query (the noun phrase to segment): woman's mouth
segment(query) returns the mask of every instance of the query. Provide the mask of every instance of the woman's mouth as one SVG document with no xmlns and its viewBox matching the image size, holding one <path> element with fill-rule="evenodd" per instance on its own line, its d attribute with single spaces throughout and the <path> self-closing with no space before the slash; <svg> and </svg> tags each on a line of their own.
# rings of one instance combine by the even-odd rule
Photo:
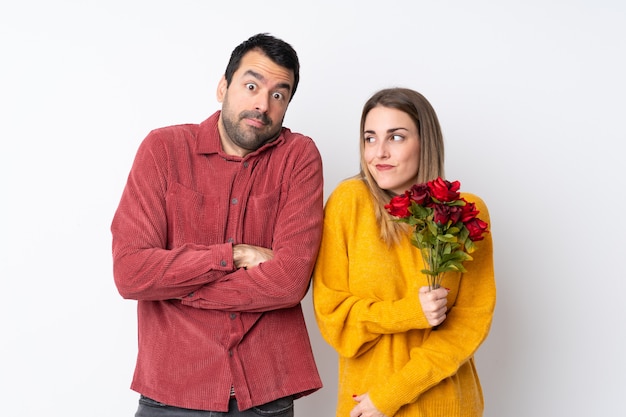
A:
<svg viewBox="0 0 626 417">
<path fill-rule="evenodd" d="M 393 169 L 394 167 L 393 165 L 383 164 L 377 164 L 375 166 L 378 171 L 385 171 Z"/>
</svg>

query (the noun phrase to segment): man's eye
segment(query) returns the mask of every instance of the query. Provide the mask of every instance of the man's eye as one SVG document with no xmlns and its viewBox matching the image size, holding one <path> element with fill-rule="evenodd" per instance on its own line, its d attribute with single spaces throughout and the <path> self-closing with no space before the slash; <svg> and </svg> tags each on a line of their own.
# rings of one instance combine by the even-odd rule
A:
<svg viewBox="0 0 626 417">
<path fill-rule="evenodd" d="M 277 100 L 282 100 L 284 96 L 282 93 L 279 93 L 277 92 L 273 94 L 273 98 Z"/>
<path fill-rule="evenodd" d="M 254 90 L 256 89 L 256 85 L 253 83 L 247 83 L 246 86 L 247 89 L 250 90 Z"/>
</svg>

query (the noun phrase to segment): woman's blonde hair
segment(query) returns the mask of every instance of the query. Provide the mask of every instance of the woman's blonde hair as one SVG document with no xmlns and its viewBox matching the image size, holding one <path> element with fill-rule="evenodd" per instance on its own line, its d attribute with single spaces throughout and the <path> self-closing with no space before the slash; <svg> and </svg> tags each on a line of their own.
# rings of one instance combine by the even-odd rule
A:
<svg viewBox="0 0 626 417">
<path fill-rule="evenodd" d="M 443 137 L 437 116 L 432 106 L 424 96 L 413 90 L 405 88 L 388 88 L 377 92 L 367 100 L 363 108 L 360 125 L 360 173 L 356 176 L 364 180 L 374 200 L 375 214 L 381 230 L 381 238 L 390 245 L 399 242 L 402 235 L 406 233 L 407 229 L 405 224 L 394 222 L 384 207 L 394 195 L 392 192 L 380 188 L 369 172 L 364 156 L 364 126 L 367 115 L 374 108 L 380 106 L 399 110 L 409 115 L 416 125 L 419 136 L 420 146 L 420 152 L 415 156 L 419 162 L 417 175 L 415 179 L 416 183 L 423 183 L 444 176 L 444 150 Z"/>
</svg>

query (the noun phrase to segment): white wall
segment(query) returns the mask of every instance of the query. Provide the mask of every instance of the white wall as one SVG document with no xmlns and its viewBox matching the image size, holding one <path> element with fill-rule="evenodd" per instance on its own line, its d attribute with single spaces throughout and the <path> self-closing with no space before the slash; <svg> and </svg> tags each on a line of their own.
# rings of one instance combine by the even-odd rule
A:
<svg viewBox="0 0 626 417">
<path fill-rule="evenodd" d="M 112 281 L 109 225 L 138 144 L 151 128 L 177 123 L 200 121 L 218 108 L 214 93 L 233 46 L 254 33 L 268 31 L 290 42 L 301 55 L 302 82 L 289 111 L 285 125 L 314 137 L 323 153 L 327 195 L 340 180 L 356 172 L 359 116 L 363 102 L 378 88 L 402 85 L 425 93 L 439 113 L 446 140 L 448 178 L 461 180 L 463 189 L 481 195 L 489 205 L 496 248 L 495 257 L 499 296 L 492 332 L 477 357 L 486 399 L 486 417 L 514 417 L 616 415 L 622 410 L 626 386 L 624 281 L 624 151 L 626 3 L 617 0 L 435 1 L 315 1 L 308 5 L 293 1 L 38 1 L 2 2 L 0 6 L 0 180 L 2 232 L 0 267 L 3 300 L 0 304 L 0 402 L 24 416 L 133 416 L 138 396 L 129 389 L 136 347 L 135 302 L 120 299 Z M 296 403 L 299 417 L 333 416 L 335 396 L 335 355 L 319 336 L 308 297 L 304 304 L 325 389 Z"/>
</svg>

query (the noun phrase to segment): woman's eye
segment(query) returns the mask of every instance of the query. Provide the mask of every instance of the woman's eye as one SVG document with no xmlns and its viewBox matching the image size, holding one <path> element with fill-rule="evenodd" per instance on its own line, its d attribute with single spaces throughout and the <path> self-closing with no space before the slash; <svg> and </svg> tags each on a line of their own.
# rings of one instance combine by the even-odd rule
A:
<svg viewBox="0 0 626 417">
<path fill-rule="evenodd" d="M 404 139 L 404 137 L 400 135 L 393 135 L 391 138 L 392 141 L 400 141 Z"/>
<path fill-rule="evenodd" d="M 373 137 L 365 137 L 364 139 L 365 143 L 373 143 L 375 140 L 375 138 Z"/>
</svg>

